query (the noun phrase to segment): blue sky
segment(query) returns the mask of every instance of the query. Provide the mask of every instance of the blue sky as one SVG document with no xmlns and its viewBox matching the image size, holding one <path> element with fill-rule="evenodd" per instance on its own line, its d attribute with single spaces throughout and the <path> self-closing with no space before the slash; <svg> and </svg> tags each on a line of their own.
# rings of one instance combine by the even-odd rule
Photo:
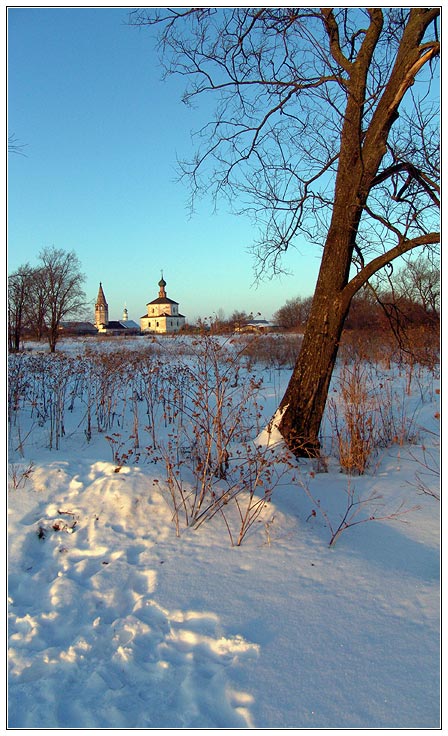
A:
<svg viewBox="0 0 448 736">
<path fill-rule="evenodd" d="M 125 302 L 131 318 L 137 320 L 146 312 L 146 303 L 156 297 L 162 268 L 167 285 L 167 295 L 177 301 L 189 322 L 223 311 L 227 317 L 236 309 L 262 314 L 267 320 L 289 298 L 312 295 L 319 264 L 319 251 L 304 243 L 284 263 L 293 274 L 254 285 L 253 259 L 247 250 L 256 239 L 257 231 L 250 219 L 230 214 L 224 201 L 216 215 L 211 202 L 201 201 L 192 217 L 188 211 L 188 186 L 177 181 L 176 159 L 193 154 L 190 132 L 208 120 L 205 108 L 192 111 L 180 102 L 184 82 L 173 77 L 164 83 L 151 31 L 126 26 L 129 8 L 31 8 L 10 8 L 8 14 L 8 132 L 25 145 L 26 156 L 8 155 L 8 272 L 25 263 L 36 264 L 39 251 L 48 246 L 76 251 L 86 277 L 85 292 L 93 303 L 101 280 L 109 306 L 109 319 L 120 319 Z"/>
</svg>

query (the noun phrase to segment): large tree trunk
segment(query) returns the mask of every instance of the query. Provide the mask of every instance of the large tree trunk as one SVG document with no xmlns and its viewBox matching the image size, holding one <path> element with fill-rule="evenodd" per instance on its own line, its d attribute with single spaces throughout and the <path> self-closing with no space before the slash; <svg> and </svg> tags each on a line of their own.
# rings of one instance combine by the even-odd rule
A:
<svg viewBox="0 0 448 736">
<path fill-rule="evenodd" d="M 52 325 L 49 329 L 48 332 L 48 339 L 50 351 L 52 353 L 54 353 L 56 349 L 56 345 L 58 338 L 58 328 Z"/>
<path fill-rule="evenodd" d="M 342 290 L 346 283 L 342 282 L 336 292 L 332 285 L 335 275 L 334 271 L 321 269 L 309 319 L 306 328 L 301 349 L 287 389 L 279 407 L 281 418 L 278 426 L 290 449 L 298 457 L 317 457 L 320 451 L 319 432 L 327 398 L 330 383 L 338 351 L 340 338 L 350 303 Z"/>
<path fill-rule="evenodd" d="M 374 9 L 371 14 L 372 21 L 356 63 L 349 66 L 350 74 L 347 102 L 341 134 L 338 168 L 335 185 L 332 217 L 326 240 L 314 297 L 301 348 L 292 377 L 279 407 L 281 415 L 278 427 L 289 447 L 296 456 L 319 456 L 319 433 L 342 331 L 351 300 L 346 291 L 361 216 L 371 181 L 385 152 L 386 131 L 383 124 L 383 134 L 371 149 L 371 156 L 363 147 L 362 121 L 368 71 L 371 58 L 382 28 L 382 13 Z M 337 58 L 341 59 L 332 13 L 328 10 L 325 14 L 332 48 Z"/>
<path fill-rule="evenodd" d="M 360 154 L 361 120 L 361 107 L 356 103 L 357 95 L 349 98 L 342 136 L 338 170 L 336 181 L 332 219 L 326 239 L 317 283 L 300 353 L 292 377 L 278 409 L 282 415 L 278 427 L 288 445 L 296 456 L 317 456 L 319 452 L 319 432 L 342 331 L 351 300 L 346 290 L 363 204 L 366 198 L 366 187 L 364 182 L 366 167 Z M 364 83 L 362 78 L 358 85 L 362 91 Z"/>
</svg>

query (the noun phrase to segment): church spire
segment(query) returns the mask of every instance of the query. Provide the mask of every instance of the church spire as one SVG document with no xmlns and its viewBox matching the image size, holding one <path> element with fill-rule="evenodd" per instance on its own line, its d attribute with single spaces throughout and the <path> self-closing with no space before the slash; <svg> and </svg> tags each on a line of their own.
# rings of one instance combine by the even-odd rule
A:
<svg viewBox="0 0 448 736">
<path fill-rule="evenodd" d="M 105 325 L 109 322 L 108 309 L 108 305 L 104 293 L 101 281 L 99 287 L 98 294 L 95 306 L 95 325 L 98 329 L 101 325 Z"/>
</svg>

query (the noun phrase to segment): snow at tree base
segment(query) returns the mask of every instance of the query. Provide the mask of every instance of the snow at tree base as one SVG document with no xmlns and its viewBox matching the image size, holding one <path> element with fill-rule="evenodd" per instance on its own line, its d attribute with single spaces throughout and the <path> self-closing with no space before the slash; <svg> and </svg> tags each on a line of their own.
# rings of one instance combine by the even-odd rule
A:
<svg viewBox="0 0 448 736">
<path fill-rule="evenodd" d="M 10 386 L 22 389 L 11 400 L 9 435 L 9 651 L 8 728 L 313 728 L 438 728 L 440 724 L 439 653 L 439 483 L 433 464 L 438 464 L 439 383 L 437 374 L 416 365 L 411 377 L 405 366 L 376 367 L 407 436 L 375 451 L 365 475 L 342 474 L 331 440 L 330 414 L 323 429 L 325 463 L 305 459 L 286 468 L 239 547 L 230 543 L 229 528 L 235 542 L 241 518 L 234 498 L 200 527 L 186 526 L 180 513 L 177 537 L 165 463 L 153 451 L 154 428 L 150 427 L 142 394 L 135 403 L 135 374 L 121 375 L 109 392 L 116 401 L 108 431 L 98 431 L 100 405 L 86 400 L 90 392 L 99 391 L 100 377 L 88 368 L 92 354 L 121 353 L 123 366 L 131 365 L 137 352 L 156 365 L 191 365 L 194 358 L 187 338 L 153 341 L 131 337 L 125 343 L 62 340 L 53 359 L 52 395 L 44 384 L 46 379 L 35 367 L 51 358 L 35 344 L 29 352 L 11 356 Z M 263 381 L 258 390 L 262 406 L 249 441 L 272 447 L 281 466 L 284 449 L 275 432 L 264 429 L 274 414 L 291 369 L 242 359 L 238 387 L 249 374 Z M 66 388 L 62 430 L 56 441 L 56 415 L 42 404 L 55 396 L 59 364 L 74 367 Z M 156 437 L 167 449 L 177 417 L 157 406 Z M 347 512 L 347 498 L 355 499 L 358 522 L 342 530 L 333 546 L 328 543 Z M 333 379 L 331 395 L 337 403 L 340 365 Z M 188 486 L 188 464 L 179 465 L 179 472 Z M 229 460 L 231 472 L 239 452 L 235 446 Z M 237 498 L 243 509 L 244 491 Z"/>
</svg>

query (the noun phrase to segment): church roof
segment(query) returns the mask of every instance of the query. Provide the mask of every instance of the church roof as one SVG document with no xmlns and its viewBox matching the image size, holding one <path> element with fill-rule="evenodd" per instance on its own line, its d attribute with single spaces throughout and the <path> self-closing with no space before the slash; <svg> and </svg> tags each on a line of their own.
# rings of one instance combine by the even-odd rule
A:
<svg viewBox="0 0 448 736">
<path fill-rule="evenodd" d="M 97 328 L 91 322 L 79 321 L 64 321 L 59 323 L 59 328 L 62 330 L 71 330 L 81 332 L 86 332 L 97 333 Z"/>
<path fill-rule="evenodd" d="M 153 304 L 174 304 L 178 305 L 179 303 L 167 297 L 160 297 L 158 298 L 153 300 L 148 303 L 147 302 L 147 306 Z"/>
<path fill-rule="evenodd" d="M 118 321 L 109 321 L 106 326 L 107 329 L 125 329 L 122 323 Z"/>
<path fill-rule="evenodd" d="M 132 320 L 124 320 L 119 323 L 126 329 L 140 329 L 139 325 L 134 321 Z"/>
<path fill-rule="evenodd" d="M 141 330 L 138 324 L 132 320 L 124 320 L 122 321 L 109 321 L 105 326 L 106 330 L 122 330 L 123 332 L 127 330 Z"/>
</svg>

